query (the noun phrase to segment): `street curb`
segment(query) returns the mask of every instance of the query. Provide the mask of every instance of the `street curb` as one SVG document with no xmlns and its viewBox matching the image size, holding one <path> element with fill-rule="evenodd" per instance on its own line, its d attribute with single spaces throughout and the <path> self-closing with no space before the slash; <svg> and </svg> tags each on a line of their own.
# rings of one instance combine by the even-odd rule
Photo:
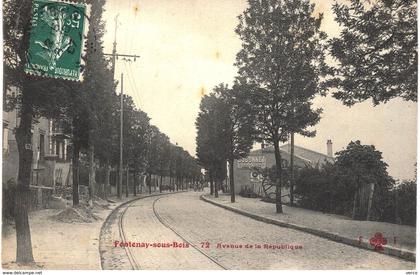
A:
<svg viewBox="0 0 420 275">
<path fill-rule="evenodd" d="M 320 237 L 359 248 L 363 248 L 369 250 L 384 254 L 401 258 L 409 261 L 416 262 L 416 253 L 412 251 L 393 247 L 384 244 L 382 251 L 375 250 L 373 246 L 368 242 L 365 241 L 359 242 L 359 239 L 355 239 L 344 236 L 339 235 L 338 233 L 334 233 L 317 229 L 307 227 L 300 225 L 289 223 L 284 222 L 270 218 L 265 217 L 240 209 L 230 206 L 219 203 L 205 197 L 205 195 L 201 195 L 200 199 L 206 202 L 214 205 L 248 217 L 266 223 L 289 228 L 301 231 Z"/>
<path fill-rule="evenodd" d="M 138 200 L 150 197 L 160 196 L 173 194 L 187 192 L 189 191 L 174 191 L 176 192 L 148 194 L 150 195 L 136 197 L 130 200 L 124 202 L 117 206 L 113 209 L 111 211 L 104 220 L 100 227 L 98 242 L 99 258 L 101 270 L 105 270 L 103 268 L 102 254 L 100 248 L 100 242 L 101 236 L 102 236 L 105 229 L 106 224 L 108 223 L 110 218 L 117 210 L 126 205 Z"/>
</svg>

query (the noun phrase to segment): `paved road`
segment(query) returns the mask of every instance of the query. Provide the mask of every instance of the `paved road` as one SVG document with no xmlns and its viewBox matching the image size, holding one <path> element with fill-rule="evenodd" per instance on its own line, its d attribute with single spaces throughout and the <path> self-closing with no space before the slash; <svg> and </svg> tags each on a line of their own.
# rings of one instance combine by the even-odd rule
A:
<svg viewBox="0 0 420 275">
<path fill-rule="evenodd" d="M 159 221 L 153 210 L 153 201 L 155 210 L 163 221 L 178 233 L 186 240 L 197 246 L 203 253 L 211 257 L 213 261 L 195 249 L 191 245 L 187 248 L 144 248 L 136 247 L 130 248 L 141 269 L 221 269 L 214 261 L 229 269 L 415 269 L 414 263 L 373 252 L 334 242 L 305 233 L 260 222 L 220 208 L 199 200 L 200 193 L 194 192 L 189 192 L 165 196 L 143 199 L 133 204 L 127 211 L 123 220 L 124 229 L 127 241 L 154 243 L 185 243 L 185 241 Z M 297 249 L 284 249 L 286 245 L 301 246 Z M 208 247 L 202 247 L 202 242 L 208 242 Z M 260 244 L 261 248 L 255 246 Z M 277 245 L 277 249 L 272 248 Z"/>
<path fill-rule="evenodd" d="M 140 269 L 220 269 L 220 267 L 191 246 L 185 247 L 188 243 L 171 230 L 161 223 L 153 210 L 153 202 L 162 199 L 166 197 L 151 197 L 137 201 L 128 208 L 123 219 L 123 225 L 126 241 L 130 241 L 138 243 L 146 243 L 152 245 L 160 245 L 161 247 L 134 247 L 130 248 L 132 254 Z M 179 194 L 169 195 L 180 200 Z M 162 247 L 164 245 L 171 245 L 171 247 Z M 176 247 L 173 246 L 175 241 Z"/>
</svg>

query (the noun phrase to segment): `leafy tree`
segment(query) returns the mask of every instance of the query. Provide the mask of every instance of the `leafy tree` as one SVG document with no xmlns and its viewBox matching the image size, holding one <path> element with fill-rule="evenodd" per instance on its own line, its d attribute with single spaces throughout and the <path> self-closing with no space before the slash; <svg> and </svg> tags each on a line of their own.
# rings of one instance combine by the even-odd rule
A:
<svg viewBox="0 0 420 275">
<path fill-rule="evenodd" d="M 317 18 L 313 17 L 314 5 L 306 1 L 295 0 L 289 1 L 269 0 L 265 1 L 255 0 L 249 0 L 249 6 L 239 18 L 240 22 L 236 30 L 242 41 L 242 49 L 237 55 L 236 65 L 239 69 L 238 81 L 251 100 L 256 116 L 256 129 L 258 133 L 258 139 L 273 144 L 275 151 L 276 164 L 278 172 L 278 183 L 276 187 L 276 213 L 282 213 L 280 182 L 282 177 L 281 160 L 279 142 L 287 141 L 289 133 L 298 133 L 305 136 L 314 136 L 315 132 L 307 129 L 319 121 L 321 109 L 313 110 L 311 101 L 317 93 L 324 93 L 325 85 L 320 84 L 320 77 L 330 71 L 324 60 L 326 34 L 319 30 L 323 14 L 319 14 Z"/>
<path fill-rule="evenodd" d="M 163 133 L 159 133 L 156 137 L 157 151 L 157 161 L 156 174 L 160 176 L 159 191 L 162 192 L 162 188 L 163 178 L 166 174 L 167 168 L 169 164 L 169 148 L 170 144 L 169 137 Z"/>
<path fill-rule="evenodd" d="M 82 109 L 82 113 L 87 115 L 79 118 L 85 119 L 88 126 L 88 150 L 90 158 L 89 188 L 90 192 L 90 200 L 92 200 L 95 192 L 95 186 L 94 182 L 95 168 L 94 162 L 95 158 L 95 151 L 100 153 L 100 159 L 104 166 L 108 166 L 111 158 L 110 151 L 105 148 L 110 148 L 115 141 L 112 134 L 116 130 L 112 120 L 116 97 L 112 70 L 109 66 L 109 62 L 104 57 L 102 44 L 105 31 L 105 24 L 102 19 L 102 15 L 104 10 L 105 0 L 98 0 L 92 2 L 91 12 L 89 20 L 89 27 L 87 41 L 89 51 L 84 58 L 86 61 L 86 65 L 84 69 L 84 80 L 81 84 L 79 92 L 84 103 L 78 105 L 73 105 L 73 110 Z M 95 150 L 96 146 L 99 149 Z M 73 126 L 78 127 L 78 125 Z"/>
<path fill-rule="evenodd" d="M 299 196 L 299 203 L 302 207 L 331 213 L 348 215 L 355 219 L 364 219 L 391 222 L 403 222 L 407 224 L 412 224 L 415 211 L 415 200 L 407 200 L 416 194 L 411 192 L 416 188 L 409 181 L 398 185 L 387 173 L 387 165 L 382 159 L 382 154 L 371 145 L 363 145 L 358 141 L 349 143 L 346 149 L 336 153 L 336 161 L 332 163 L 327 163 L 319 167 L 308 167 L 300 169 L 297 174 L 297 187 L 296 192 Z M 408 215 L 402 214 L 406 210 Z"/>
<path fill-rule="evenodd" d="M 394 182 L 387 172 L 387 164 L 382 159 L 382 153 L 376 150 L 373 145 L 363 145 L 358 141 L 352 142 L 345 149 L 336 153 L 336 161 L 335 166 L 338 170 L 339 174 L 338 175 L 351 189 L 350 194 L 353 194 L 354 201 L 353 204 L 353 218 L 357 218 L 366 219 L 366 214 L 369 219 L 369 208 L 367 213 L 363 213 L 362 209 L 359 209 L 357 202 L 360 198 L 360 194 L 359 190 L 369 184 L 374 184 L 374 189 L 390 189 L 393 185 Z"/>
<path fill-rule="evenodd" d="M 176 145 L 170 143 L 169 148 L 169 153 L 168 151 L 169 157 L 169 168 L 168 166 L 169 182 L 170 188 L 173 192 L 175 189 L 174 185 L 175 185 L 173 177 L 175 174 L 176 153 Z"/>
<path fill-rule="evenodd" d="M 24 66 L 28 62 L 27 58 L 31 20 L 32 1 L 27 0 L 19 1 L 5 0 L 3 4 L 3 22 L 4 38 L 3 42 L 4 56 L 4 106 L 6 111 L 17 107 L 20 123 L 15 132 L 19 156 L 19 165 L 15 203 L 15 216 L 17 247 L 16 263 L 30 263 L 34 261 L 32 250 L 30 229 L 28 219 L 28 208 L 30 204 L 30 193 L 29 189 L 33 152 L 31 146 L 32 135 L 31 130 L 33 124 L 39 117 L 56 118 L 63 114 L 69 98 L 69 91 L 75 88 L 79 84 L 57 79 L 51 79 L 40 76 L 30 76 L 24 73 Z"/>
<path fill-rule="evenodd" d="M 208 113 L 200 112 L 196 120 L 196 127 L 197 131 L 196 142 L 196 154 L 199 160 L 199 163 L 206 169 L 208 178 L 210 182 L 210 194 L 213 195 L 214 190 L 213 181 L 212 170 L 214 158 L 213 148 L 210 142 L 210 134 L 211 128 L 209 127 L 211 122 L 210 116 Z"/>
<path fill-rule="evenodd" d="M 86 69 L 87 72 L 94 72 L 91 79 L 90 101 L 92 110 L 95 114 L 93 123 L 95 127 L 93 132 L 92 141 L 94 145 L 94 150 L 95 158 L 98 159 L 102 167 L 105 167 L 106 174 L 105 185 L 106 189 L 109 186 L 109 180 L 110 166 L 116 164 L 113 160 L 113 154 L 116 150 L 118 142 L 118 137 L 119 129 L 116 117 L 119 109 L 118 103 L 119 99 L 115 92 L 116 84 L 113 77 L 113 72 L 109 61 L 104 58 L 103 47 L 103 38 L 105 31 L 105 24 L 102 19 L 102 15 L 104 11 L 105 0 L 92 1 L 90 21 L 91 30 L 87 41 L 90 54 L 89 53 Z M 105 195 L 107 190 L 104 190 Z"/>
<path fill-rule="evenodd" d="M 163 190 L 163 178 L 166 177 L 170 177 L 171 156 L 171 144 L 168 137 L 166 135 L 162 134 L 161 139 L 162 137 L 161 146 L 161 156 L 159 162 L 159 172 L 160 178 L 159 191 L 162 192 Z"/>
<path fill-rule="evenodd" d="M 374 105 L 386 102 L 395 97 L 400 97 L 405 100 L 417 102 L 417 65 L 418 61 L 417 42 L 417 2 L 413 0 L 384 0 L 372 1 L 350 0 L 350 3 L 334 4 L 333 9 L 336 16 L 335 20 L 339 23 L 342 28 L 339 38 L 331 39 L 331 54 L 339 63 L 335 70 L 335 76 L 328 82 L 338 90 L 332 95 L 348 106 L 371 98 Z"/>
<path fill-rule="evenodd" d="M 83 57 L 86 61 L 86 67 L 79 67 L 84 71 L 85 79 L 84 83 L 76 83 L 59 79 L 51 79 L 40 76 L 29 76 L 24 73 L 24 65 L 28 63 L 27 57 L 31 22 L 31 15 L 32 1 L 26 0 L 22 1 L 4 1 L 4 16 L 3 27 L 5 31 L 4 38 L 5 87 L 4 92 L 7 109 L 18 107 L 20 120 L 20 124 L 16 131 L 16 137 L 19 154 L 19 168 L 17 188 L 19 194 L 16 198 L 16 213 L 15 217 L 17 237 L 17 251 L 16 262 L 21 263 L 33 262 L 30 233 L 28 220 L 29 190 L 32 156 L 32 151 L 30 147 L 32 135 L 31 130 L 33 123 L 40 117 L 55 119 L 59 118 L 71 123 L 73 129 L 74 143 L 74 160 L 78 155 L 79 150 L 90 139 L 93 143 L 94 137 L 89 132 L 97 123 L 97 119 L 100 115 L 97 108 L 90 112 L 89 104 L 83 104 L 88 97 L 79 96 L 80 91 L 96 92 L 100 93 L 107 87 L 114 84 L 109 79 L 105 63 L 101 56 L 101 49 L 94 45 L 89 50 L 87 55 Z M 104 0 L 92 2 L 93 7 L 90 19 L 88 41 L 100 42 L 103 32 L 103 24 L 101 20 L 101 15 L 103 10 Z M 74 188 L 74 204 L 78 204 L 78 188 Z M 13 93 L 6 92 L 15 89 L 19 92 Z M 98 71 L 92 75 L 93 68 Z M 89 58 L 94 56 L 95 63 Z M 73 178 L 77 179 L 77 172 Z M 77 180 L 73 182 L 77 185 Z"/>
<path fill-rule="evenodd" d="M 198 158 L 200 162 L 209 172 L 211 188 L 211 195 L 214 191 L 215 196 L 218 197 L 218 189 L 220 184 L 226 176 L 226 163 L 228 156 L 230 141 L 229 132 L 231 121 L 229 106 L 219 97 L 214 92 L 209 95 L 205 95 L 202 99 L 200 105 L 200 111 L 196 120 L 197 136 L 196 141 L 197 147 L 196 149 Z M 214 89 L 221 92 L 227 89 L 223 84 Z M 213 181 L 217 182 L 215 188 L 213 188 Z"/>
<path fill-rule="evenodd" d="M 135 108 L 132 100 L 127 97 L 125 111 L 125 120 L 126 122 L 124 131 L 125 135 L 123 148 L 127 165 L 134 173 L 134 179 L 135 177 L 133 193 L 136 194 L 136 182 L 137 176 L 144 172 L 146 170 L 147 162 L 148 142 L 147 144 L 148 136 L 148 132 L 150 127 L 149 123 L 150 119 L 147 114 Z M 114 155 L 119 155 L 119 152 Z"/>
<path fill-rule="evenodd" d="M 131 96 L 127 95 L 124 95 L 123 100 L 123 167 L 124 167 L 133 172 L 134 177 L 133 192 L 136 196 L 137 177 L 145 171 L 147 163 L 148 135 L 150 125 L 149 123 L 150 119 L 147 114 L 137 108 Z M 114 124 L 117 128 L 116 132 L 115 145 L 111 148 L 115 148 L 112 154 L 112 160 L 115 165 L 119 167 L 119 158 L 120 150 L 119 146 L 120 132 L 120 98 L 114 103 L 117 105 L 114 116 Z M 121 194 L 121 187 L 118 181 L 118 194 Z M 126 197 L 129 191 L 127 185 L 126 192 Z"/>
<path fill-rule="evenodd" d="M 170 184 L 176 186 L 176 190 L 180 189 L 178 188 L 184 189 L 187 183 L 191 181 L 191 176 L 193 175 L 193 171 L 200 169 L 197 163 L 193 157 L 186 151 L 181 147 L 176 144 L 170 144 L 169 147 L 170 148 L 168 153 L 169 157 L 168 167 L 169 169 L 169 176 L 171 181 Z M 164 158 L 167 155 L 164 153 Z"/>
<path fill-rule="evenodd" d="M 189 155 L 188 162 L 187 177 L 189 178 L 189 182 L 193 184 L 195 189 L 196 188 L 197 188 L 200 181 L 202 177 L 201 168 L 198 163 L 198 160 L 190 156 Z"/>
<path fill-rule="evenodd" d="M 396 221 L 400 224 L 406 224 L 414 226 L 416 225 L 416 200 L 417 202 L 416 196 L 417 184 L 415 180 L 410 180 L 408 181 L 404 181 L 397 186 L 393 191 L 393 194 L 395 198 L 394 212 L 396 216 L 394 221 Z"/>
<path fill-rule="evenodd" d="M 182 191 L 184 188 L 185 180 L 187 167 L 187 163 L 189 155 L 188 152 L 187 152 L 180 147 L 178 147 L 179 149 L 177 153 L 175 172 L 177 180 L 177 184 L 181 187 Z"/>
<path fill-rule="evenodd" d="M 338 179 L 337 174 L 337 170 L 333 164 L 327 163 L 319 167 L 315 167 L 309 166 L 299 169 L 296 174 L 296 194 L 299 198 L 299 205 L 305 208 L 320 211 L 341 214 L 348 214 L 351 212 L 352 196 L 352 186 Z"/>
<path fill-rule="evenodd" d="M 167 161 L 168 156 L 166 155 L 167 153 L 165 146 L 168 146 L 169 142 L 169 138 L 164 134 L 160 132 L 158 128 L 154 126 L 150 126 L 148 130 L 147 159 L 146 172 L 150 178 L 152 174 L 161 175 L 161 180 L 164 173 L 165 162 Z M 151 184 L 149 184 L 149 193 L 151 193 Z M 179 154 L 176 150 L 175 159 Z"/>
<path fill-rule="evenodd" d="M 225 122 L 221 126 L 226 128 L 218 129 L 224 138 L 222 140 L 228 143 L 222 148 L 227 148 L 227 159 L 229 163 L 229 174 L 231 198 L 231 203 L 235 202 L 234 177 L 234 160 L 246 157 L 251 149 L 253 144 L 254 132 L 254 116 L 249 102 L 240 89 L 240 87 L 235 85 L 231 90 L 223 83 L 215 87 L 214 92 L 217 97 L 221 100 L 221 107 L 226 111 L 222 112 L 219 112 L 219 116 L 223 114 L 224 118 L 217 118 Z"/>
</svg>

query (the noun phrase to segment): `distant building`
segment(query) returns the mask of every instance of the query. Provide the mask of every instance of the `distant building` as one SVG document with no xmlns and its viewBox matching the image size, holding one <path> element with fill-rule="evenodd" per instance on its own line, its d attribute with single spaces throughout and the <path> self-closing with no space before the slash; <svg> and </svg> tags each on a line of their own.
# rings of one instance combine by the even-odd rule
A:
<svg viewBox="0 0 420 275">
<path fill-rule="evenodd" d="M 248 157 L 234 161 L 234 171 L 235 193 L 239 193 L 245 190 L 251 191 L 255 193 L 259 196 L 264 196 L 265 194 L 262 184 L 262 175 L 256 172 L 256 167 L 264 169 L 272 167 L 276 165 L 274 151 L 274 146 L 266 147 L 262 146 L 262 148 L 257 150 L 251 151 Z M 331 140 L 327 140 L 327 154 L 320 153 L 297 145 L 294 146 L 294 166 L 299 168 L 310 166 L 314 167 L 317 165 L 321 165 L 327 162 L 333 162 L 332 144 Z M 288 165 L 290 161 L 290 144 L 285 144 L 280 147 L 280 154 L 284 164 Z M 289 188 L 282 188 L 282 196 L 287 197 L 282 201 L 288 202 Z"/>
</svg>

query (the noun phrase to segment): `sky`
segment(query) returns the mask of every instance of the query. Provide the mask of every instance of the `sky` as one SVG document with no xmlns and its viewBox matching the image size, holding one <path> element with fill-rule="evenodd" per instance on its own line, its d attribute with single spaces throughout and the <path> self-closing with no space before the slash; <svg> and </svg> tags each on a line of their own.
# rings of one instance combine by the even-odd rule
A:
<svg viewBox="0 0 420 275">
<path fill-rule="evenodd" d="M 117 62 L 115 77 L 119 79 L 124 73 L 124 92 L 132 96 L 136 105 L 150 116 L 152 124 L 158 126 L 161 131 L 170 137 L 171 142 L 176 143 L 195 156 L 195 140 L 196 134 L 195 123 L 202 95 L 210 93 L 213 88 L 221 82 L 231 84 L 238 72 L 234 64 L 236 55 L 241 46 L 241 41 L 234 31 L 238 21 L 237 17 L 247 8 L 247 2 L 243 0 L 107 0 L 104 17 L 107 32 L 104 41 L 105 52 L 111 53 L 114 39 L 115 19 L 118 13 L 117 42 L 117 53 L 141 55 L 136 61 L 125 61 L 120 58 Z M 339 101 L 329 95 L 314 99 L 315 106 L 323 108 L 322 120 L 313 128 L 318 132 L 315 138 L 295 137 L 295 144 L 326 154 L 326 139 L 332 139 L 334 152 L 345 148 L 350 141 L 359 140 L 364 144 L 372 144 L 383 153 L 384 161 L 388 163 L 390 175 L 398 179 L 409 179 L 414 178 L 417 146 L 417 104 L 395 99 L 387 103 L 374 107 L 370 101 L 357 104 L 350 108 L 345 106 Z M 339 35 L 339 26 L 335 23 L 331 7 L 333 0 L 314 1 L 316 13 L 323 12 L 324 18 L 321 28 L 331 37 Z"/>
</svg>

